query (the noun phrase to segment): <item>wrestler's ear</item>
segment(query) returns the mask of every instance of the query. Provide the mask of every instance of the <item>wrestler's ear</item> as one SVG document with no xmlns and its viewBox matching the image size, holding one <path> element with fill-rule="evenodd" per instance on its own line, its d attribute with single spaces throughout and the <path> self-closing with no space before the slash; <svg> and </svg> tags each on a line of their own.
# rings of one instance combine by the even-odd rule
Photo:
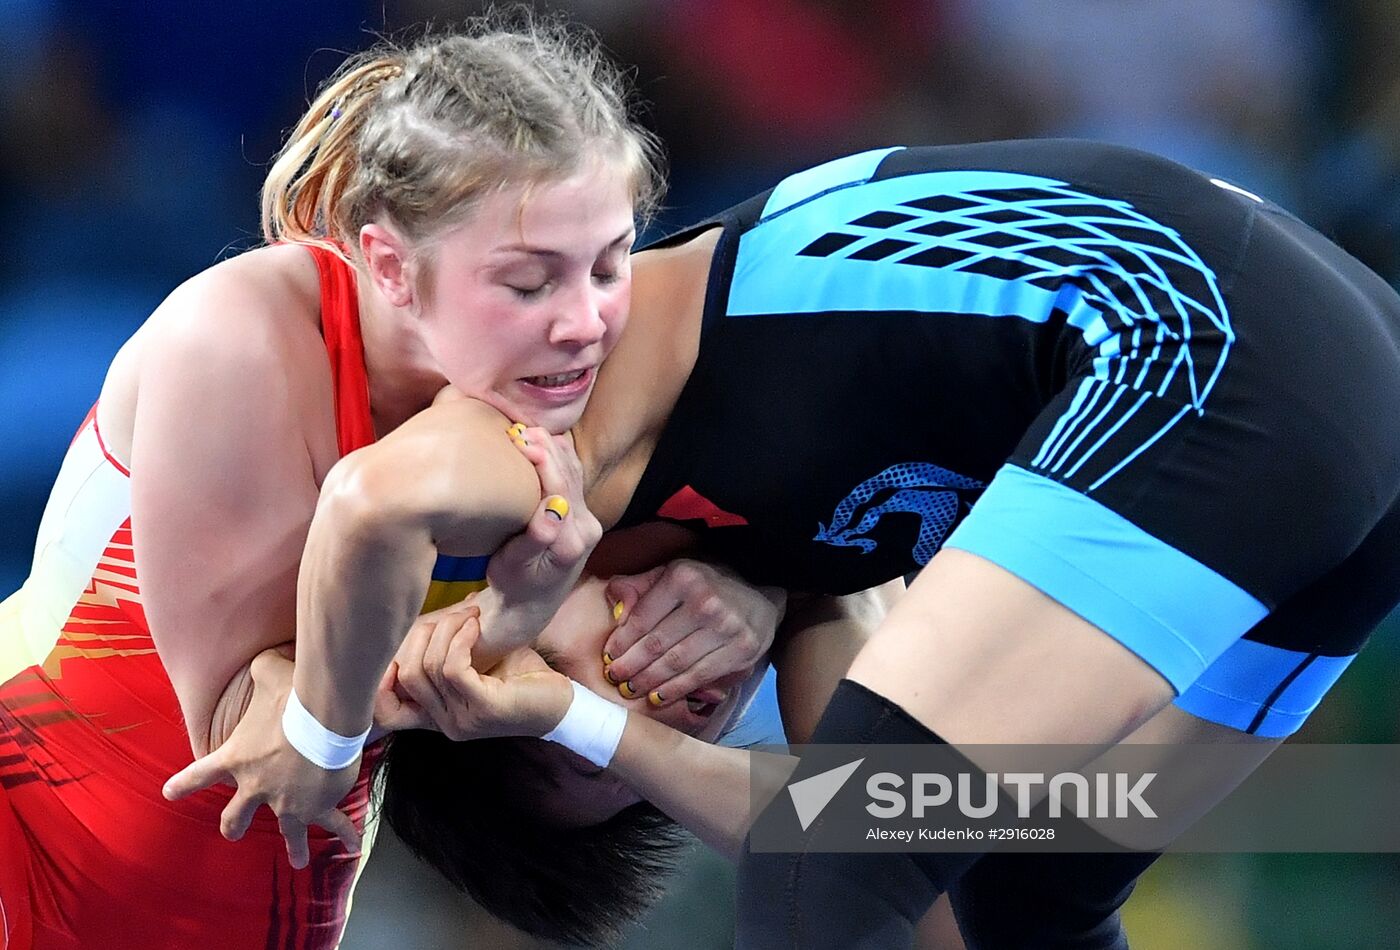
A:
<svg viewBox="0 0 1400 950">
<path fill-rule="evenodd" d="M 407 241 L 392 227 L 378 222 L 363 225 L 359 234 L 360 251 L 367 268 L 371 284 L 395 307 L 407 307 L 412 305 L 415 295 L 410 249 Z"/>
</svg>

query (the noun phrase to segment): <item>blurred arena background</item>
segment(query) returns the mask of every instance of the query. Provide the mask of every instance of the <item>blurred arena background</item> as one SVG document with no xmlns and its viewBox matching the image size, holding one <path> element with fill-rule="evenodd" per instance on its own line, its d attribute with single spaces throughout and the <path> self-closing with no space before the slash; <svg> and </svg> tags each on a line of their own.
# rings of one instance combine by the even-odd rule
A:
<svg viewBox="0 0 1400 950">
<path fill-rule="evenodd" d="M 667 143 L 673 184 L 655 233 L 722 208 L 815 161 L 871 146 L 1065 135 L 1101 138 L 1150 149 L 1239 183 L 1288 207 L 1400 286 L 1400 2 L 1378 0 L 576 0 L 554 5 L 599 30 L 619 60 L 634 65 L 651 124 Z M 0 598 L 20 586 L 43 503 L 68 440 L 93 400 L 113 352 L 173 286 L 216 260 L 257 244 L 257 193 L 266 163 L 316 86 L 349 51 L 424 20 L 445 24 L 475 11 L 476 4 L 409 0 L 232 0 L 219 4 L 164 0 L 3 0 L 0 4 L 0 479 Z M 1134 948 L 1320 948 L 1400 946 L 1400 855 L 1196 856 L 1160 860 L 1127 907 Z M 537 947 L 483 918 L 389 842 L 382 842 L 358 893 L 345 948 Z M 1400 731 L 1400 637 L 1393 617 L 1298 738 L 1304 741 L 1395 742 Z M 730 945 L 732 871 L 698 848 L 668 900 L 624 946 L 716 948 Z"/>
</svg>

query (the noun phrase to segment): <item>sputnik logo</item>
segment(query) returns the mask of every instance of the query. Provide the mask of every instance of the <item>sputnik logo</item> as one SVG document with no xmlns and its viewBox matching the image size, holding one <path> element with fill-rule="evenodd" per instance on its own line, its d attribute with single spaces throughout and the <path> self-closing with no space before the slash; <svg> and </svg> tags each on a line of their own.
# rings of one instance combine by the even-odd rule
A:
<svg viewBox="0 0 1400 950">
<path fill-rule="evenodd" d="M 865 760 L 861 758 L 852 762 L 793 783 L 787 787 L 802 829 L 805 832 Z"/>
</svg>

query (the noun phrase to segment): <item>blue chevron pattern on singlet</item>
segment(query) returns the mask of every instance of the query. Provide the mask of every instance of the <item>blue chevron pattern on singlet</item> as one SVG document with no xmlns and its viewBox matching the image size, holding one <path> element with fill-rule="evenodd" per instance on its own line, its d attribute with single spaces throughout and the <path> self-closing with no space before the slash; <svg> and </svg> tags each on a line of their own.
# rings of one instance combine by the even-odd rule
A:
<svg viewBox="0 0 1400 950">
<path fill-rule="evenodd" d="M 1225 364 L 1235 337 L 1215 273 L 1173 229 L 1138 211 L 1130 202 L 1089 194 L 1054 179 L 1008 172 L 931 172 L 871 181 L 866 176 L 843 185 L 818 175 L 822 188 L 803 200 L 788 200 L 741 238 L 727 314 L 732 318 L 773 313 L 894 312 L 956 313 L 1044 322 L 1059 310 L 1097 352 L 1093 378 L 1082 380 L 1071 405 L 1041 446 L 1033 467 L 1069 479 L 1154 397 L 1168 399 L 1178 411 L 1087 489 L 1095 490 L 1166 433 L 1188 411 L 1200 413 Z M 1192 349 L 1193 328 L 1210 327 L 1218 342 L 1207 355 Z M 771 254 L 785 261 L 781 280 L 774 279 Z"/>
<path fill-rule="evenodd" d="M 959 513 L 971 505 L 959 495 L 959 490 L 980 491 L 985 484 L 929 463 L 909 462 L 891 466 L 861 483 L 836 506 L 830 525 L 821 524 L 813 540 L 840 547 L 856 547 L 866 553 L 875 550 L 877 543 L 867 536 L 885 515 L 897 512 L 915 514 L 921 519 L 919 533 L 913 552 L 913 559 L 921 566 L 927 563 L 938 550 Z M 888 489 L 893 491 L 883 502 L 865 510 L 857 524 L 851 526 L 857 510 Z"/>
</svg>

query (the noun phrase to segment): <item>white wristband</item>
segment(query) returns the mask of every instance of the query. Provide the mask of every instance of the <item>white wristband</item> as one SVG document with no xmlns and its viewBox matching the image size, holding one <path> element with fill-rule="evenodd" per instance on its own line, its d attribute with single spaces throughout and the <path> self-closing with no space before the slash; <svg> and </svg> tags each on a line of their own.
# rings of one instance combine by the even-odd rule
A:
<svg viewBox="0 0 1400 950">
<path fill-rule="evenodd" d="M 304 757 L 318 766 L 329 771 L 337 771 L 354 763 L 360 754 L 369 734 L 369 729 L 357 736 L 346 737 L 327 729 L 302 704 L 293 688 L 289 695 L 282 718 L 283 732 L 289 743 Z"/>
<path fill-rule="evenodd" d="M 600 767 L 608 767 L 621 739 L 627 720 L 627 709 L 599 696 L 577 682 L 571 680 L 574 696 L 564 717 L 556 727 L 541 738 L 558 743 Z"/>
</svg>

